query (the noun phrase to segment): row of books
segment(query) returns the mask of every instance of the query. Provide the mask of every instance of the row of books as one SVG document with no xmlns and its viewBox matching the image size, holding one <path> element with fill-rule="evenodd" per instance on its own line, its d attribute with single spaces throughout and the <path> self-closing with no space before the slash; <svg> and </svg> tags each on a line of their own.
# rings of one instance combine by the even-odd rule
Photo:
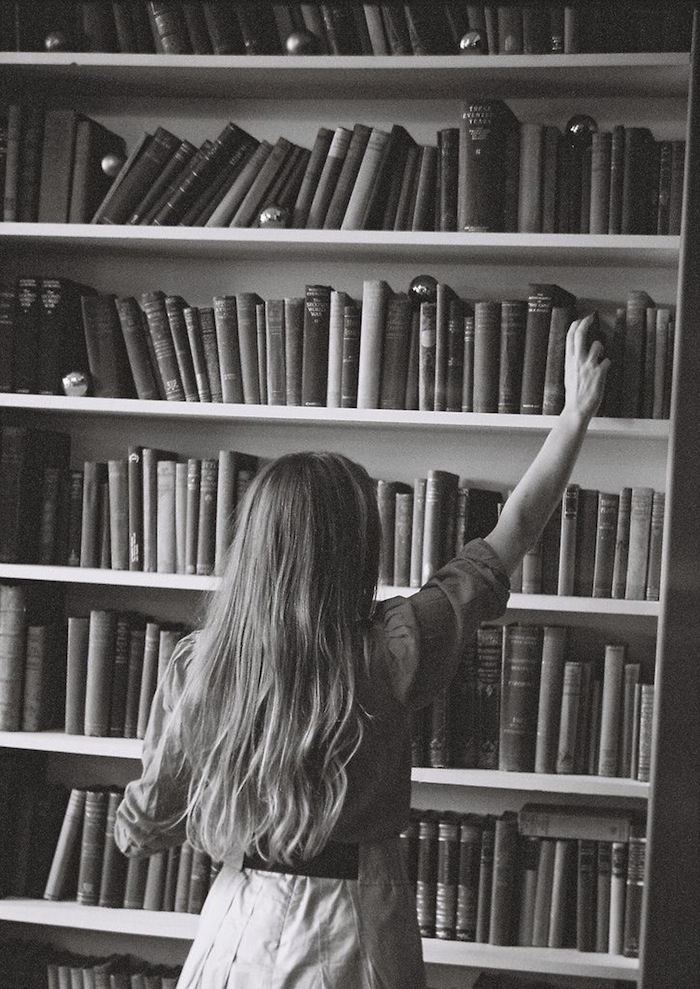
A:
<svg viewBox="0 0 700 989">
<path fill-rule="evenodd" d="M 0 50 L 83 50 L 101 52 L 188 54 L 327 54 L 338 55 L 521 54 L 574 53 L 588 51 L 689 51 L 691 15 L 682 4 L 663 10 L 649 3 L 588 4 L 583 6 L 572 3 L 474 4 L 451 0 L 439 3 L 300 3 L 166 2 L 115 0 L 111 3 L 96 3 L 90 0 L 43 4 L 37 16 L 27 17 L 21 0 L 4 0 L 0 22 Z"/>
<path fill-rule="evenodd" d="M 26 941 L 17 938 L 3 940 L 3 976 L 10 980 L 7 985 L 22 986 L 26 989 L 175 989 L 180 972 L 180 966 L 151 964 L 132 955 L 115 953 L 108 956 L 87 955 L 56 948 L 36 940 Z"/>
<path fill-rule="evenodd" d="M 565 336 L 576 313 L 576 297 L 554 283 L 530 283 L 526 299 L 464 299 L 448 284 L 427 275 L 414 278 L 406 290 L 394 291 L 384 279 L 364 279 L 361 299 L 327 285 L 307 284 L 301 296 L 265 300 L 252 290 L 212 297 L 211 305 L 191 306 L 180 296 L 154 290 L 135 297 L 96 292 L 68 278 L 24 276 L 0 294 L 0 339 L 5 357 L 0 374 L 0 392 L 63 394 L 65 373 L 89 369 L 92 394 L 99 397 L 181 401 L 516 414 L 559 414 L 564 404 Z M 671 306 L 657 305 L 645 290 L 631 290 L 610 320 L 597 315 L 590 335 L 600 340 L 611 364 L 601 415 L 628 418 L 669 418 L 676 317 Z"/>
<path fill-rule="evenodd" d="M 156 685 L 178 642 L 187 631 L 183 626 L 155 621 L 136 613 L 94 609 L 87 615 L 56 619 L 49 624 L 37 624 L 32 616 L 37 610 L 37 602 L 32 602 L 25 585 L 0 584 L 0 657 L 2 664 L 0 683 L 0 731 L 38 731 L 59 728 L 69 734 L 123 738 L 144 738 Z"/>
<path fill-rule="evenodd" d="M 82 222 L 167 226 L 250 227 L 273 226 L 313 229 L 651 234 L 679 234 L 685 152 L 684 140 L 656 140 L 648 128 L 619 125 L 604 133 L 589 116 L 571 118 L 564 131 L 550 123 L 519 120 L 504 101 L 481 98 L 467 103 L 459 123 L 439 130 L 434 143 L 418 143 L 402 124 L 320 126 L 310 150 L 281 135 L 274 141 L 258 139 L 233 122 L 198 147 L 162 126 L 143 134 L 126 155 L 122 137 L 77 110 L 13 104 L 7 106 L 3 217 L 5 221 Z M 102 170 L 105 157 L 122 165 L 112 178 Z"/>
<path fill-rule="evenodd" d="M 413 820 L 401 836 L 415 884 L 419 926 L 423 937 L 507 945 L 563 948 L 573 947 L 583 951 L 637 956 L 646 840 L 643 824 L 624 811 L 600 812 L 590 808 L 525 805 L 519 813 L 507 811 L 497 816 L 426 811 L 413 812 Z"/>
<path fill-rule="evenodd" d="M 537 543 L 532 547 L 511 579 L 511 590 L 527 594 L 550 594 L 634 600 L 659 600 L 661 554 L 663 545 L 664 493 L 648 487 L 623 488 L 619 494 L 599 491 L 570 484 Z M 471 537 L 486 536 L 495 525 L 502 500 L 501 492 L 473 486 L 453 472 L 435 468 L 424 478 L 416 478 L 412 487 L 406 483 L 378 480 L 377 489 L 383 539 L 379 582 L 399 586 L 420 587 L 432 573 L 451 559 Z"/>
<path fill-rule="evenodd" d="M 31 563 L 170 573 L 212 574 L 221 572 L 231 536 L 236 508 L 258 466 L 258 457 L 233 451 L 220 451 L 218 457 L 183 459 L 173 453 L 149 447 L 132 446 L 121 460 L 85 461 L 81 467 L 70 469 L 70 435 L 52 430 L 36 430 L 20 426 L 4 426 L 0 428 L 0 503 L 5 521 L 0 539 L 0 561 L 8 563 Z"/>
<path fill-rule="evenodd" d="M 189 842 L 147 857 L 128 858 L 120 852 L 114 840 L 114 820 L 124 792 L 117 788 L 97 787 L 84 788 L 72 787 L 69 793 L 60 830 L 57 837 L 43 897 L 49 900 L 75 899 L 79 904 L 199 914 L 209 889 L 220 868 L 204 852 L 194 849 Z M 65 791 L 59 798 L 65 800 Z"/>
<path fill-rule="evenodd" d="M 82 467 L 70 469 L 70 436 L 58 431 L 4 425 L 0 430 L 0 504 L 5 522 L 0 537 L 0 562 L 31 563 L 170 573 L 212 574 L 222 572 L 238 505 L 258 467 L 260 457 L 222 449 L 217 458 L 186 458 L 150 447 L 131 446 L 125 458 L 84 462 Z M 543 532 L 511 579 L 514 592 L 634 600 L 659 600 L 665 493 L 648 487 L 626 487 L 616 494 L 570 484 Z M 418 588 L 472 538 L 485 537 L 495 526 L 503 499 L 501 491 L 475 486 L 449 470 L 434 469 L 411 485 L 382 479 L 375 482 L 383 539 L 380 559 L 379 584 Z"/>
<path fill-rule="evenodd" d="M 598 648 L 574 646 L 568 627 L 518 624 L 482 625 L 462 655 L 453 681 L 427 708 L 412 715 L 412 765 L 436 768 L 473 768 L 506 771 L 608 776 L 650 781 L 651 734 L 654 704 L 654 683 L 644 683 L 641 664 L 630 659 L 625 644 L 609 642 Z"/>
</svg>

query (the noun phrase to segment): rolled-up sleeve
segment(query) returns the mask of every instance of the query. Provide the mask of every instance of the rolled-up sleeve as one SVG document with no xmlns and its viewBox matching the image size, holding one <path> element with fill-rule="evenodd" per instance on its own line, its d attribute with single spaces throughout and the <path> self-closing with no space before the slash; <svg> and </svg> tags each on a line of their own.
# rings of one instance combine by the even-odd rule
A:
<svg viewBox="0 0 700 989">
<path fill-rule="evenodd" d="M 458 661 L 468 639 L 482 622 L 494 620 L 502 615 L 506 607 L 510 591 L 510 582 L 498 556 L 484 540 L 476 539 L 467 544 L 458 555 L 433 575 L 419 591 L 407 598 L 393 598 L 380 605 L 378 616 L 384 625 L 386 653 L 396 694 L 412 708 L 419 708 L 429 704 L 440 690 L 447 686 L 454 675 Z"/>
<path fill-rule="evenodd" d="M 116 844 L 127 855 L 136 857 L 149 855 L 182 843 L 186 836 L 186 810 L 190 773 L 185 757 L 175 738 L 166 730 L 172 717 L 173 706 L 182 689 L 186 667 L 191 654 L 193 639 L 189 635 L 179 642 L 157 686 L 143 743 L 142 758 L 142 771 L 139 778 L 128 783 L 116 817 L 114 833 Z"/>
</svg>

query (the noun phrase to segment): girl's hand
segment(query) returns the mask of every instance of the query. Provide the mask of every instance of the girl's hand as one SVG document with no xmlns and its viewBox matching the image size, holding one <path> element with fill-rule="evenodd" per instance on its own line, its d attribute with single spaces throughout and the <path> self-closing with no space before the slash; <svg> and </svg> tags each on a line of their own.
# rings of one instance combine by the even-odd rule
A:
<svg viewBox="0 0 700 989">
<path fill-rule="evenodd" d="M 571 325 L 566 338 L 565 381 L 565 412 L 570 412 L 587 422 L 597 413 L 603 397 L 605 382 L 610 365 L 610 361 L 604 354 L 602 343 L 596 339 L 588 346 L 589 331 L 595 319 L 595 314 L 590 314 L 582 319 L 575 320 Z"/>
</svg>

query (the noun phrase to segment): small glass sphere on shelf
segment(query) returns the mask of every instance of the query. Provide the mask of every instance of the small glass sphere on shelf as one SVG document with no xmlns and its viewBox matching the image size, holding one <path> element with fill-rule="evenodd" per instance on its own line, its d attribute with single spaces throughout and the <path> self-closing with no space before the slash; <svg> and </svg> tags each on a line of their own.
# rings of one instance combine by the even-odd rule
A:
<svg viewBox="0 0 700 989">
<path fill-rule="evenodd" d="M 264 228 L 282 228 L 287 227 L 290 217 L 289 210 L 274 204 L 268 206 L 262 210 L 259 216 L 259 227 Z"/>
<path fill-rule="evenodd" d="M 592 142 L 592 134 L 597 131 L 598 127 L 597 123 L 594 118 L 586 114 L 576 114 L 570 118 L 565 127 L 565 134 L 568 142 L 571 146 L 579 148 L 583 150 Z"/>
<path fill-rule="evenodd" d="M 44 49 L 48 52 L 62 52 L 71 50 L 70 40 L 66 32 L 61 30 L 52 30 L 44 37 Z"/>
<path fill-rule="evenodd" d="M 63 389 L 66 396 L 77 397 L 81 397 L 87 395 L 90 389 L 90 378 L 88 373 L 84 371 L 72 371 L 63 376 L 62 381 Z"/>
<path fill-rule="evenodd" d="M 413 304 L 417 306 L 424 302 L 435 302 L 437 295 L 437 279 L 428 274 L 417 275 L 411 282 L 408 291 L 409 296 Z"/>
<path fill-rule="evenodd" d="M 101 169 L 105 175 L 111 178 L 115 177 L 121 169 L 125 159 L 121 156 L 113 153 L 109 153 L 104 156 L 101 161 Z"/>
<path fill-rule="evenodd" d="M 286 52 L 290 55 L 305 55 L 322 54 L 322 49 L 319 38 L 312 32 L 304 29 L 298 29 L 289 34 L 285 43 Z"/>
<path fill-rule="evenodd" d="M 470 30 L 465 33 L 460 40 L 459 46 L 461 52 L 468 55 L 477 54 L 482 54 L 486 53 L 486 40 L 480 30 Z"/>
</svg>

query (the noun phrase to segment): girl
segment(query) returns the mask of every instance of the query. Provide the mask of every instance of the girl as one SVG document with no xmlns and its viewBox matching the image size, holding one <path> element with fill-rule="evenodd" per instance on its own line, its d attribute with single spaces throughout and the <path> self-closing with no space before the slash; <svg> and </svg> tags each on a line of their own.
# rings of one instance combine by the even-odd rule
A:
<svg viewBox="0 0 700 989">
<path fill-rule="evenodd" d="M 608 365 L 599 342 L 586 343 L 592 317 L 574 322 L 567 336 L 565 407 L 542 448 L 508 500 L 493 531 L 484 540 L 474 540 L 412 596 L 374 603 L 381 534 L 373 484 L 364 469 L 342 456 L 328 453 L 290 454 L 271 463 L 256 477 L 240 514 L 227 568 L 201 631 L 181 640 L 158 687 L 145 740 L 142 777 L 127 786 L 114 831 L 118 845 L 128 855 L 148 855 L 188 839 L 223 865 L 204 906 L 197 935 L 178 984 L 179 989 L 419 989 L 425 984 L 414 901 L 397 839 L 407 823 L 410 803 L 410 713 L 429 702 L 452 678 L 464 640 L 480 622 L 499 618 L 508 602 L 509 575 L 539 535 L 563 493 L 590 420 L 600 405 Z"/>
</svg>

